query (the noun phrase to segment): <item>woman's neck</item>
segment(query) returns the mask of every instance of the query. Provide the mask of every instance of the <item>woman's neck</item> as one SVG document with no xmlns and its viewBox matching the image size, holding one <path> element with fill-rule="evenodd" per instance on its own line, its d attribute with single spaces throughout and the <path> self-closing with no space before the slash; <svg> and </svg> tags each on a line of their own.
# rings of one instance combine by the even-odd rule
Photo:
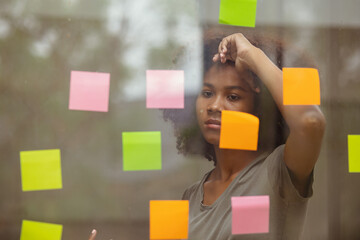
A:
<svg viewBox="0 0 360 240">
<path fill-rule="evenodd" d="M 217 161 L 216 166 L 213 172 L 213 176 L 216 180 L 225 181 L 231 180 L 236 177 L 238 173 L 242 170 L 260 154 L 258 151 L 231 150 L 229 149 L 221 149 L 217 146 L 214 146 Z"/>
</svg>

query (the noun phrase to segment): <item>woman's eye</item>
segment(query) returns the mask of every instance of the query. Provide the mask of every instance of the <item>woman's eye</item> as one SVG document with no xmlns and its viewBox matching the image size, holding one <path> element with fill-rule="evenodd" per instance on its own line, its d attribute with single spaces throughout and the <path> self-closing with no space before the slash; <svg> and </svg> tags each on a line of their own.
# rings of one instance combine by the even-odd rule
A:
<svg viewBox="0 0 360 240">
<path fill-rule="evenodd" d="M 232 94 L 228 96 L 228 99 L 231 101 L 235 101 L 240 99 L 240 97 L 239 96 L 235 94 Z"/>
<path fill-rule="evenodd" d="M 211 91 L 202 91 L 202 95 L 207 98 L 211 97 L 213 94 Z"/>
</svg>

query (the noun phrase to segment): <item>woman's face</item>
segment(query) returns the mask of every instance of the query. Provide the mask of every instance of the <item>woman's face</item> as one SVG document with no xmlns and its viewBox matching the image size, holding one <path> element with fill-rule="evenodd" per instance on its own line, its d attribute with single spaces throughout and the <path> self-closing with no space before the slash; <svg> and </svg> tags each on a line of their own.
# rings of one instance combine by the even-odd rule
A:
<svg viewBox="0 0 360 240">
<path fill-rule="evenodd" d="M 221 111 L 224 110 L 239 111 L 254 114 L 255 108 L 254 104 L 255 94 L 245 79 L 253 78 L 247 70 L 240 72 L 237 71 L 234 66 L 228 65 L 215 65 L 205 74 L 202 89 L 197 99 L 196 106 L 197 117 L 199 126 L 206 141 L 211 144 L 218 145 L 220 138 L 221 116 Z"/>
</svg>

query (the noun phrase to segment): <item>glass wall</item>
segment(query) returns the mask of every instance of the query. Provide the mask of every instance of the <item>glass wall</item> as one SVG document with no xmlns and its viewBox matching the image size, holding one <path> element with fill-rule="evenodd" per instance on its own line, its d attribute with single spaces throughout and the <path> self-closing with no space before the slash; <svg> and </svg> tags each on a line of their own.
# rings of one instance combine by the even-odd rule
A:
<svg viewBox="0 0 360 240">
<path fill-rule="evenodd" d="M 295 66 L 297 61 L 291 58 L 293 50 L 300 52 L 319 68 L 321 84 L 321 108 L 327 120 L 327 128 L 320 157 L 315 169 L 314 195 L 310 200 L 303 239 L 360 239 L 360 209 L 360 173 L 348 173 L 347 135 L 360 133 L 360 18 L 358 12 L 360 1 L 311 0 L 258 0 L 256 25 L 254 29 L 222 25 L 218 24 L 220 0 L 46 0 L 1 0 L 0 5 L 0 230 L 0 239 L 19 239 L 22 219 L 63 224 L 63 239 L 86 239 L 93 227 L 99 231 L 98 239 L 149 239 L 149 200 L 180 199 L 184 190 L 199 179 L 214 166 L 199 156 L 185 156 L 178 154 L 172 123 L 163 120 L 162 110 L 146 108 L 146 70 L 152 69 L 173 70 L 185 70 L 185 109 L 190 108 L 202 82 L 202 36 L 211 29 L 228 33 L 241 32 L 245 34 L 261 33 L 280 40 L 288 46 L 281 57 L 285 66 Z M 20 165 L 20 151 L 60 148 L 63 188 L 58 190 L 22 192 Z M 68 109 L 69 99 L 70 75 L 73 70 L 110 73 L 109 112 L 72 111 Z M 123 172 L 122 133 L 130 131 L 161 131 L 162 141 L 162 170 Z"/>
</svg>

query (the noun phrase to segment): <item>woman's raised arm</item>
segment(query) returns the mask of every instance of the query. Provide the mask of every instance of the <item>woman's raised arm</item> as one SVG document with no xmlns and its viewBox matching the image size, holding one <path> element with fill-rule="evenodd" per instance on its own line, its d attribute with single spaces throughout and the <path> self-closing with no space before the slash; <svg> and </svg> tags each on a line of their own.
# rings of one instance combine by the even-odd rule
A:
<svg viewBox="0 0 360 240">
<path fill-rule="evenodd" d="M 289 170 L 293 183 L 301 195 L 305 196 L 309 177 L 312 171 L 318 158 L 325 129 L 325 119 L 319 107 L 314 105 L 307 105 L 299 106 L 283 105 L 282 78 L 282 72 L 265 54 L 262 50 L 254 46 L 240 33 L 229 36 L 223 39 L 219 46 L 219 52 L 214 56 L 213 61 L 220 61 L 224 63 L 228 60 L 235 61 L 236 68 L 247 67 L 257 75 L 268 89 L 272 95 L 281 113 L 289 127 L 290 133 L 285 145 L 284 160 Z M 254 84 L 252 80 L 249 80 L 250 86 L 253 86 L 254 90 L 258 92 L 259 90 Z"/>
</svg>

